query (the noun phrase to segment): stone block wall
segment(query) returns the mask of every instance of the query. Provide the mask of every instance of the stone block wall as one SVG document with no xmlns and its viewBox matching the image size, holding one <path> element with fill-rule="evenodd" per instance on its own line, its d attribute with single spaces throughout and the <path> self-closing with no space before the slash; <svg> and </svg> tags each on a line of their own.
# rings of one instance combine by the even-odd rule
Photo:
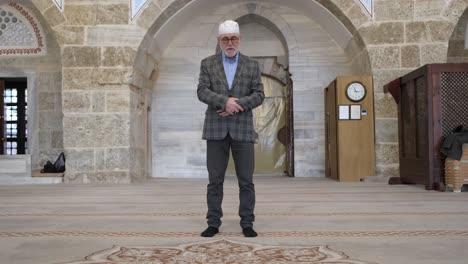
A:
<svg viewBox="0 0 468 264">
<path fill-rule="evenodd" d="M 61 102 L 62 86 L 60 48 L 58 44 L 55 40 L 54 33 L 36 6 L 29 1 L 18 1 L 33 18 L 34 22 L 40 24 L 40 34 L 44 38 L 46 45 L 44 54 L 40 55 L 6 55 L 0 56 L 0 78 L 12 78 L 23 77 L 27 78 L 28 100 L 28 152 L 31 156 L 31 169 L 38 170 L 45 164 L 47 160 L 55 161 L 59 153 L 63 151 L 62 100 Z"/>
<path fill-rule="evenodd" d="M 31 77 L 37 93 L 37 119 L 36 142 L 44 148 L 37 148 L 36 164 L 42 152 L 46 156 L 60 150 L 62 142 L 68 158 L 66 181 L 79 182 L 127 182 L 144 178 L 149 165 L 141 160 L 148 160 L 147 127 L 150 123 L 146 111 L 152 95 L 148 90 L 155 86 L 154 81 L 164 80 L 163 52 L 173 36 L 155 34 L 194 3 L 201 5 L 202 1 L 182 0 L 150 0 L 142 14 L 134 21 L 129 21 L 128 0 L 66 0 L 65 12 L 61 13 L 50 0 L 17 1 L 35 7 L 50 39 L 47 56 L 32 58 L 0 58 L 0 71 L 13 75 L 20 73 Z M 290 4 L 274 0 L 263 9 L 257 9 L 263 17 L 276 22 L 288 41 L 290 69 L 295 79 L 296 165 L 298 176 L 322 175 L 321 146 L 318 142 L 323 142 L 323 118 L 321 100 L 323 87 L 337 75 L 369 73 L 374 75 L 375 92 L 377 173 L 381 175 L 398 175 L 398 152 L 396 106 L 389 95 L 382 93 L 384 84 L 426 63 L 453 61 L 464 61 L 464 51 L 461 47 L 462 26 L 457 26 L 467 6 L 466 0 L 374 0 L 374 17 L 369 17 L 357 1 L 329 0 L 315 0 L 320 4 L 349 30 L 353 37 L 343 52 L 338 50 L 334 56 L 317 56 L 314 52 L 322 48 L 317 40 L 323 37 L 312 20 L 300 18 L 312 10 L 289 10 Z M 226 15 L 226 9 L 220 9 L 205 21 L 213 26 Z M 48 112 L 60 117 L 60 110 L 63 114 L 62 126 L 46 118 Z M 197 49 L 199 58 L 211 54 L 214 49 L 210 47 Z M 257 8 L 255 4 L 234 10 L 234 15 Z M 318 66 L 313 62 L 325 62 L 332 66 Z M 305 67 L 306 60 L 319 68 Z M 61 94 L 56 88 L 61 79 Z M 280 6 L 275 12 L 271 12 L 275 4 Z M 221 6 L 227 2 L 213 1 Z M 64 141 L 57 140 L 61 132 Z M 190 159 L 195 165 L 200 161 Z M 152 41 L 155 36 L 159 37 L 158 41 Z M 212 43 L 212 37 L 206 43 Z"/>
<path fill-rule="evenodd" d="M 54 5 L 48 5 L 42 1 L 38 1 L 39 5 L 43 7 L 43 14 L 47 16 L 61 46 L 63 73 L 62 101 L 63 105 L 63 141 L 67 156 L 67 169 L 64 181 L 71 182 L 111 182 L 126 183 L 130 182 L 130 160 L 132 156 L 130 149 L 130 108 L 131 92 L 129 88 L 128 81 L 132 73 L 137 48 L 143 37 L 144 33 L 137 25 L 129 24 L 129 15 L 128 2 L 119 0 L 111 1 L 79 1 L 71 0 L 66 2 L 65 12 L 61 13 Z"/>
</svg>

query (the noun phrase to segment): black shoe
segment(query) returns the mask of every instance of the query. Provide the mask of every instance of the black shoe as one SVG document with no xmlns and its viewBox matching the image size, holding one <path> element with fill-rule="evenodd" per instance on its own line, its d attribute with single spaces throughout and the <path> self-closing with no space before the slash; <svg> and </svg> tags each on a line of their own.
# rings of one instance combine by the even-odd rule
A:
<svg viewBox="0 0 468 264">
<path fill-rule="evenodd" d="M 255 231 L 252 227 L 245 227 L 247 228 L 243 228 L 243 230 L 242 230 L 245 237 L 257 237 L 258 234 Z"/>
<path fill-rule="evenodd" d="M 219 232 L 219 229 L 214 227 L 209 226 L 206 230 L 204 230 L 201 234 L 202 237 L 212 237 Z"/>
</svg>

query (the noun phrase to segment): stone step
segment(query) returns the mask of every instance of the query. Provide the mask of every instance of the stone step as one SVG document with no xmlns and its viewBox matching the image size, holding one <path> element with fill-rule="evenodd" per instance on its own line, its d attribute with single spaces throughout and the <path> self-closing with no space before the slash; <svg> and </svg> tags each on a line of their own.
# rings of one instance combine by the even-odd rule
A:
<svg viewBox="0 0 468 264">
<path fill-rule="evenodd" d="M 31 184 L 55 184 L 62 183 L 63 181 L 63 177 L 21 177 L 15 176 L 1 175 L 0 178 L 0 185 L 10 185 Z"/>
</svg>

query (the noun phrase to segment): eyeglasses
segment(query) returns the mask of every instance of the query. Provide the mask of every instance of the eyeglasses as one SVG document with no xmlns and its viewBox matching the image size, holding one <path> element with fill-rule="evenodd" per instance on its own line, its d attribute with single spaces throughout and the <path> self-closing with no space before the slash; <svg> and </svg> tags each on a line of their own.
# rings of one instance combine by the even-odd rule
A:
<svg viewBox="0 0 468 264">
<path fill-rule="evenodd" d="M 234 37 L 228 38 L 229 37 L 225 37 L 221 39 L 221 42 L 224 44 L 228 44 L 229 42 L 230 40 L 232 44 L 238 44 L 240 39 L 238 37 Z"/>
</svg>

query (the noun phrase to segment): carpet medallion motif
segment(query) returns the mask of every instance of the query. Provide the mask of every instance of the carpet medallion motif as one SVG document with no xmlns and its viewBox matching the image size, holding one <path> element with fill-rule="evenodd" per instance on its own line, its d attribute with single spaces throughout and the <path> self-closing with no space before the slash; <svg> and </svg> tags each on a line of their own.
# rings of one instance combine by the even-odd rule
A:
<svg viewBox="0 0 468 264">
<path fill-rule="evenodd" d="M 257 244 L 222 239 L 213 241 L 193 243 L 173 247 L 153 246 L 115 246 L 111 248 L 91 254 L 84 261 L 70 262 L 65 264 L 98 264 L 145 263 L 204 263 L 210 263 L 214 264 L 225 263 L 235 264 L 256 263 L 319 263 L 323 264 L 327 263 L 342 264 L 371 264 L 373 263 L 349 259 L 349 257 L 343 253 L 332 249 L 327 246 L 290 247 L 284 246 L 264 246 Z"/>
</svg>

